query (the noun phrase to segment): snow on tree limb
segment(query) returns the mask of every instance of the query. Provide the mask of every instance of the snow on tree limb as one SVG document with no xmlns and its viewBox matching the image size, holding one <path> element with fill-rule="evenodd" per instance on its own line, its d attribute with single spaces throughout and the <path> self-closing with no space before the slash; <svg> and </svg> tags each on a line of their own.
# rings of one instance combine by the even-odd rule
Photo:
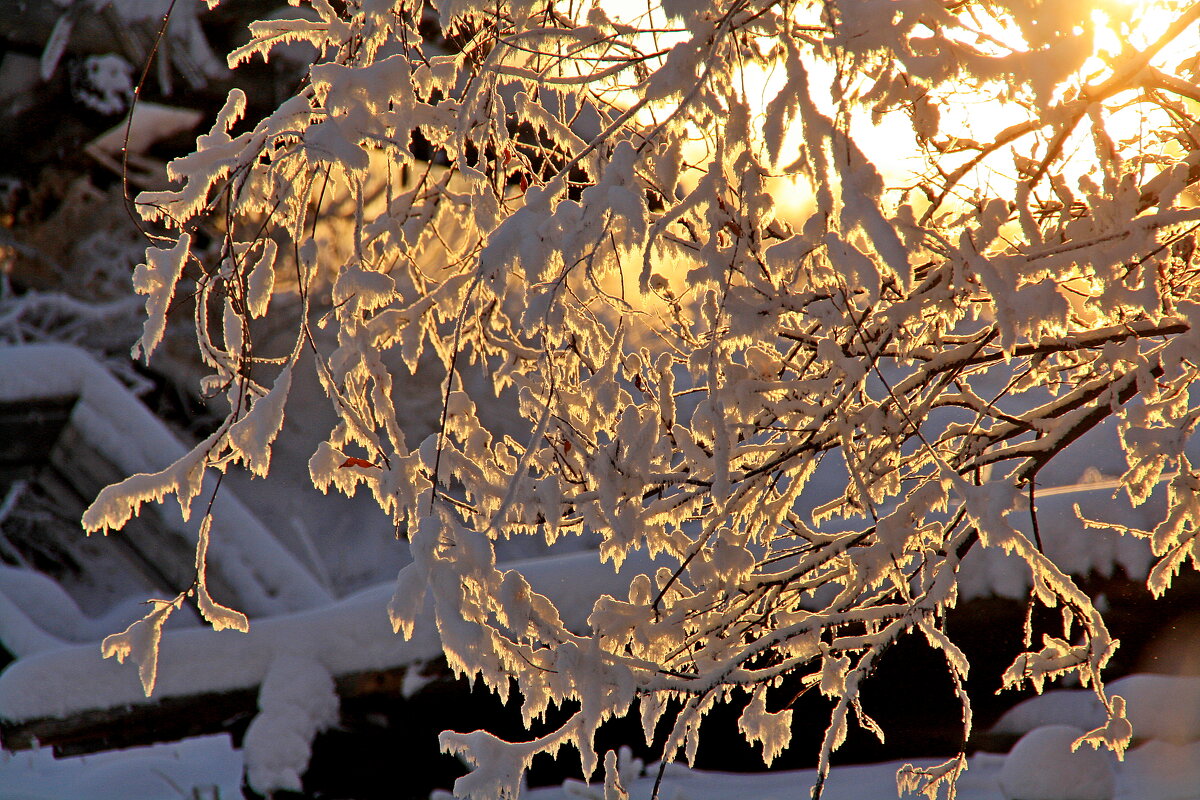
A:
<svg viewBox="0 0 1200 800">
<path fill-rule="evenodd" d="M 206 580 L 206 561 L 212 518 L 207 514 L 200 528 L 196 552 L 196 569 L 197 577 L 194 589 L 197 599 L 197 607 L 206 621 L 217 631 L 231 629 L 245 632 L 249 631 L 249 622 L 244 614 L 214 602 L 208 592 Z"/>
<path fill-rule="evenodd" d="M 1200 291 L 1194 105 L 1199 66 L 1176 49 L 1198 29 L 1200 5 L 1162 0 L 1170 21 L 1152 30 L 1128 11 L 1067 5 L 1050 17 L 1035 2 L 946 4 L 865 0 L 788 4 L 739 0 L 700 6 L 671 2 L 634 21 L 599 8 L 438 2 L 439 36 L 420 26 L 420 3 L 314 4 L 316 19 L 255 23 L 234 64 L 288 41 L 309 40 L 325 54 L 302 89 L 246 132 L 230 135 L 245 105 L 235 90 L 196 152 L 171 165 L 180 187 L 138 198 L 144 214 L 180 232 L 171 247 L 155 248 L 141 277 L 151 314 L 143 349 L 153 350 L 195 224 L 223 201 L 227 240 L 196 281 L 196 332 L 212 393 L 228 397 L 227 424 L 184 465 L 105 490 L 85 520 L 90 529 L 119 527 L 147 499 L 194 496 L 191 470 L 240 462 L 265 475 L 299 349 L 309 348 L 338 421 L 308 463 L 315 486 L 351 493 L 362 483 L 410 540 L 413 563 L 400 574 L 388 612 L 396 631 L 410 637 L 418 612 L 431 603 L 450 666 L 506 695 L 515 679 L 528 725 L 553 704 L 579 702 L 579 713 L 545 737 L 509 744 L 483 732 L 444 735 L 442 744 L 477 764 L 457 790 L 474 798 L 514 794 L 533 755 L 570 744 L 621 793 L 592 744 L 598 726 L 639 704 L 649 739 L 661 715 L 673 717 L 666 757 L 694 755 L 702 717 L 741 689 L 752 697 L 738 728 L 771 759 L 789 742 L 789 713 L 768 690 L 787 677 L 835 698 L 816 791 L 851 723 L 875 730 L 858 693 L 880 655 L 913 632 L 943 655 L 970 730 L 965 657 L 944 630 L 963 559 L 979 548 L 999 548 L 1024 563 L 1036 603 L 1063 608 L 1065 629 L 1010 666 L 1004 683 L 1035 685 L 1075 671 L 1104 698 L 1101 670 L 1116 646 L 1092 601 L 1026 531 L 1040 485 L 1066 450 L 1115 431 L 1129 467 L 1121 483 L 1138 503 L 1169 478 L 1162 522 L 1146 535 L 1159 561 L 1149 581 L 1158 595 L 1196 550 L 1195 382 L 1200 376 Z M 590 534 L 601 539 L 597 560 L 617 566 L 639 549 L 658 560 L 619 594 L 596 598 L 586 629 L 567 628 L 553 603 L 495 565 L 495 539 Z M 436 433 L 412 444 L 394 399 L 428 360 L 440 373 L 443 409 Z M 899 785 L 933 796 L 962 773 L 963 759 L 901 775 Z M 254 344 L 265 320 L 293 326 L 291 355 L 258 354 Z M 513 397 L 524 428 L 515 433 L 488 414 L 496 396 Z M 1122 748 L 1115 697 L 1110 730 L 1088 740 Z M 268 300 L 280 290 L 300 295 L 294 311 Z M 803 195 L 803 214 L 788 209 L 785 191 Z M 319 345 L 311 324 L 331 331 Z"/>
<path fill-rule="evenodd" d="M 147 502 L 162 502 L 167 495 L 174 494 L 177 498 L 184 522 L 190 517 L 192 503 L 201 491 L 208 452 L 225 431 L 219 430 L 166 469 L 154 474 L 137 474 L 104 489 L 86 510 L 80 523 L 87 532 L 119 530 L 140 510 L 141 505 Z"/>
<path fill-rule="evenodd" d="M 146 263 L 136 266 L 133 277 L 133 285 L 136 293 L 148 295 L 146 302 L 146 319 L 143 334 L 133 348 L 132 357 L 148 359 L 161 341 L 166 327 L 166 315 L 189 254 L 191 238 L 189 234 L 183 232 L 171 248 L 148 248 Z"/>
<path fill-rule="evenodd" d="M 115 657 L 122 663 L 129 656 L 137 664 L 140 681 L 147 698 L 152 695 L 157 679 L 158 652 L 163 626 L 173 611 L 180 609 L 184 598 L 182 594 L 171 600 L 150 600 L 154 608 L 146 617 L 131 624 L 125 631 L 107 636 L 102 642 L 101 651 L 104 658 Z"/>
</svg>

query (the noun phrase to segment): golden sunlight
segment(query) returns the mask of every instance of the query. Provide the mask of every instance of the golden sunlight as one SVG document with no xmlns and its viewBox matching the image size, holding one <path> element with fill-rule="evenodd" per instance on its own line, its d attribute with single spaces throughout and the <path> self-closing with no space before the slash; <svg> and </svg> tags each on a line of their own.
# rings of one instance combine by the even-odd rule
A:
<svg viewBox="0 0 1200 800">
<path fill-rule="evenodd" d="M 914 118 L 922 111 L 910 105 L 878 113 L 854 103 L 840 104 L 831 88 L 840 80 L 835 61 L 810 52 L 801 56 L 817 110 L 840 124 L 880 174 L 893 207 L 909 202 L 920 215 L 934 202 L 928 188 L 939 170 L 962 168 L 947 196 L 936 201 L 942 213 L 961 214 L 980 195 L 1012 196 L 1032 175 L 1034 194 L 1056 195 L 1069 207 L 1071 192 L 1111 179 L 1113 164 L 1135 155 L 1143 178 L 1153 177 L 1179 149 L 1170 137 L 1156 133 L 1179 123 L 1181 113 L 1195 115 L 1200 96 L 1163 83 L 1184 60 L 1200 57 L 1200 6 L 1178 0 L 1096 0 L 1090 5 L 1050 1 L 1042 3 L 1014 3 L 981 15 L 977 9 L 964 10 L 955 43 L 994 64 L 995 79 L 943 83 L 928 89 L 927 114 L 933 114 L 932 128 Z M 776 218 L 795 227 L 809 217 L 814 207 L 813 188 L 793 165 L 805 146 L 802 126 L 794 121 L 784 134 L 777 159 L 764 158 Z M 789 89 L 781 48 L 774 62 L 748 62 L 734 73 L 733 89 L 748 108 L 758 148 L 766 153 L 764 127 L 770 104 Z M 688 37 L 686 25 L 668 20 L 659 4 L 645 0 L 602 0 L 597 4 L 613 19 L 656 23 L 652 51 L 663 52 Z M 711 131 L 696 130 L 683 144 L 681 183 L 690 192 L 714 154 Z M 674 99 L 642 108 L 637 118 L 652 127 L 674 112 Z M 660 265 L 660 275 L 676 293 L 684 291 L 686 265 Z M 639 98 L 634 86 L 612 84 L 607 90 L 620 106 L 631 107 Z M 641 307 L 660 305 L 658 298 L 642 297 L 629 273 L 624 277 L 624 296 Z M 1055 163 L 1053 188 L 1040 178 L 1050 164 Z M 1174 97 L 1166 104 L 1154 92 L 1163 87 Z M 860 86 L 842 86 L 846 96 L 864 89 Z"/>
</svg>

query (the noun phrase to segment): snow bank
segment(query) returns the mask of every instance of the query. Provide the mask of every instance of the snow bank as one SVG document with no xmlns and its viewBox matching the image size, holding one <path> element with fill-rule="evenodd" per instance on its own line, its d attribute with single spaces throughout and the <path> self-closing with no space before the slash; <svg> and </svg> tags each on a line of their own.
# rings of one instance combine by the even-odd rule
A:
<svg viewBox="0 0 1200 800">
<path fill-rule="evenodd" d="M 0 348 L 0 401 L 19 401 L 47 397 L 78 396 L 70 422 L 79 435 L 121 471 L 130 474 L 161 470 L 188 452 L 166 427 L 85 351 L 66 345 L 34 345 Z M 219 494 L 213 508 L 214 520 L 209 567 L 237 589 L 243 610 L 253 616 L 273 614 L 318 606 L 329 601 L 329 595 L 300 563 L 233 494 L 225 490 Z M 166 504 L 158 507 L 165 525 L 195 543 L 200 520 L 184 523 L 176 508 Z M 206 480 L 205 493 L 211 492 L 214 479 Z"/>
<path fill-rule="evenodd" d="M 1125 764 L 1118 772 L 1117 797 L 1141 800 L 1194 800 L 1200 796 L 1200 741 L 1183 746 L 1165 742 L 1151 741 L 1132 751 L 1127 755 Z"/>
<path fill-rule="evenodd" d="M 1200 741 L 1200 677 L 1175 676 L 1152 674 L 1135 674 L 1107 683 L 1108 694 L 1125 697 L 1127 714 L 1137 739 L 1150 739 L 1178 743 Z M 1104 724 L 1105 716 L 1099 702 L 1090 690 L 1054 690 L 1022 702 L 1003 715 L 993 728 L 996 733 L 1023 734 L 1045 725 L 1064 722 L 1090 731 Z"/>
<path fill-rule="evenodd" d="M 338 722 L 338 699 L 333 686 L 336 676 L 424 663 L 443 653 L 429 603 L 417 619 L 411 640 L 394 633 L 386 610 L 394 587 L 390 584 L 369 589 L 327 607 L 254 621 L 248 633 L 197 628 L 166 632 L 160 646 L 154 702 L 173 697 L 259 686 L 258 713 L 245 737 L 245 765 L 250 786 L 265 794 L 277 789 L 299 790 L 315 735 Z M 13 721 L 66 716 L 82 711 L 147 704 L 136 671 L 100 657 L 100 649 L 93 644 L 43 652 L 18 660 L 0 675 L 0 717 Z M 534 591 L 550 596 L 561 610 L 565 625 L 582 631 L 596 597 L 623 589 L 635 572 L 650 572 L 655 564 L 648 558 L 628 558 L 621 574 L 600 563 L 596 553 L 580 553 L 507 564 L 525 576 Z M 406 691 L 418 682 L 405 679 Z"/>
<path fill-rule="evenodd" d="M 18 657 L 49 649 L 56 649 L 68 644 L 98 641 L 107 635 L 124 628 L 145 614 L 145 606 L 140 600 L 128 598 L 115 604 L 95 618 L 85 614 L 76 601 L 54 580 L 39 572 L 0 564 L 0 640 L 6 649 Z"/>
<path fill-rule="evenodd" d="M 61 800 L 65 798 L 86 798 L 90 800 L 207 800 L 221 798 L 231 800 L 240 796 L 242 761 L 240 754 L 233 750 L 227 735 L 189 739 L 182 742 L 64 759 L 55 759 L 49 749 L 10 754 L 0 752 L 0 798 L 7 800 Z"/>
<path fill-rule="evenodd" d="M 333 674 L 382 669 L 430 659 L 441 653 L 433 625 L 426 625 L 407 643 L 393 633 L 385 611 L 391 587 L 378 587 L 324 608 L 253 621 L 248 634 L 199 628 L 167 631 L 160 646 L 157 685 L 153 699 L 147 701 L 135 669 L 101 657 L 99 644 L 79 646 L 37 654 L 14 662 L 0 676 L 0 718 L 17 721 L 46 717 L 62 717 L 90 709 L 140 705 L 172 697 L 253 687 L 262 682 L 277 652 L 290 652 L 310 656 Z"/>
<path fill-rule="evenodd" d="M 1112 800 L 1195 800 L 1200 782 L 1200 743 L 1184 746 L 1152 742 L 1129 752 L 1124 763 L 1111 763 L 1098 768 L 1111 779 Z M 700 771 L 673 764 L 667 766 L 659 796 L 667 800 L 787 800 L 806 796 L 816 777 L 815 769 L 735 774 Z M 822 796 L 824 800 L 897 800 L 895 776 L 904 761 L 878 764 L 834 767 Z M 1001 779 L 1021 766 L 1008 766 L 1013 756 L 980 753 L 970 758 L 968 768 L 957 784 L 957 800 L 1002 800 Z M 547 787 L 521 793 L 522 800 L 605 800 L 602 783 L 589 786 L 575 781 L 560 787 Z M 622 776 L 631 800 L 650 800 L 658 765 L 650 765 L 638 776 Z M 1066 793 L 1054 799 L 1079 796 L 1071 786 L 1059 785 Z M 919 760 L 914 763 L 921 768 L 935 766 L 935 761 Z M 1105 755 L 1088 749 L 1091 756 Z"/>
<path fill-rule="evenodd" d="M 1111 754 L 1085 747 L 1072 751 L 1072 744 L 1086 733 L 1081 729 L 1068 725 L 1046 725 L 1029 732 L 1013 747 L 1000 771 L 999 781 L 1005 800 L 1113 800 L 1115 789 L 1114 759 Z"/>
<path fill-rule="evenodd" d="M 164 698 L 253 687 L 262 683 L 279 654 L 309 660 L 335 676 L 423 663 L 442 653 L 430 606 L 425 608 L 409 641 L 394 633 L 386 610 L 394 587 L 390 584 L 371 588 L 326 607 L 251 622 L 249 633 L 193 628 L 166 632 L 161 643 L 155 693 L 151 701 L 146 699 L 135 669 L 101 658 L 99 645 L 71 647 L 19 659 L 0 674 L 0 717 L 13 721 L 65 716 L 87 710 L 156 702 Z M 521 572 L 534 589 L 554 600 L 567 627 L 583 631 L 596 596 L 621 591 L 635 573 L 652 571 L 653 563 L 647 558 L 628 558 L 620 574 L 599 563 L 596 553 L 580 553 L 511 563 L 506 567 Z"/>
<path fill-rule="evenodd" d="M 65 797 L 86 797 L 90 800 L 126 800 L 133 795 L 142 800 L 177 800 L 193 787 L 216 787 L 220 798 L 239 797 L 243 759 L 224 735 L 75 758 L 55 759 L 48 750 L 0 755 L 0 786 L 4 787 L 3 797 L 24 800 L 58 800 Z M 1184 746 L 1153 742 L 1129 752 L 1124 763 L 1116 765 L 1115 800 L 1194 800 L 1200 781 L 1200 743 Z M 805 795 L 815 779 L 815 769 L 751 774 L 712 773 L 668 764 L 660 795 L 665 800 L 794 800 Z M 824 795 L 825 800 L 896 800 L 895 774 L 902 762 L 834 768 Z M 958 783 L 958 800 L 1002 800 L 998 779 L 1007 757 L 994 754 L 977 754 L 969 759 L 969 768 Z M 571 782 L 564 787 L 548 787 L 522 792 L 522 800 L 603 800 L 603 785 Z M 651 765 L 639 774 L 624 776 L 631 800 L 649 800 L 658 765 Z M 921 766 L 933 766 L 930 760 L 916 762 Z M 201 792 L 200 798 L 219 796 Z"/>
<path fill-rule="evenodd" d="M 665 800 L 791 800 L 808 796 L 816 775 L 816 770 L 783 771 L 763 773 L 721 773 L 689 769 L 679 764 L 667 764 L 660 795 Z M 837 767 L 833 769 L 822 793 L 823 800 L 897 800 L 896 772 L 900 763 L 885 764 Z M 605 796 L 602 781 L 590 786 L 572 781 L 561 787 L 548 787 L 522 792 L 521 800 L 604 800 Z M 641 776 L 621 776 L 631 800 L 650 800 L 658 765 L 648 765 Z M 992 800 L 993 795 L 959 792 L 959 800 Z M 916 762 L 919 766 L 932 767 L 939 761 L 924 760 Z M 439 800 L 450 797 L 445 793 L 433 796 Z"/>
</svg>

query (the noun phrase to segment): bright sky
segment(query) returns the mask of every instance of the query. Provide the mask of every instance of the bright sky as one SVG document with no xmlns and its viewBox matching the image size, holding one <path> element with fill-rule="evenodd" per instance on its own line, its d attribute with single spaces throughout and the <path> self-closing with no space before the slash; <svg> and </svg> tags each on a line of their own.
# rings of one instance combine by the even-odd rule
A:
<svg viewBox="0 0 1200 800">
<path fill-rule="evenodd" d="M 1180 0 L 1095 0 L 1091 20 L 1095 26 L 1094 55 L 1084 63 L 1086 82 L 1096 86 L 1111 75 L 1108 60 L 1120 55 L 1123 48 L 1142 49 L 1157 39 L 1188 4 Z M 851 119 L 856 140 L 874 162 L 890 185 L 912 184 L 923 167 L 910 120 L 903 113 L 891 113 L 872 123 L 865 110 Z M 997 99 L 998 90 L 987 94 L 958 93 L 936 101 L 945 130 L 960 131 L 962 136 L 986 143 L 1008 126 L 1026 120 L 1028 112 L 1015 105 Z M 1108 103 L 1108 128 L 1114 140 L 1140 138 L 1148 125 L 1141 109 L 1110 111 L 1131 98 L 1132 92 L 1114 97 Z M 785 75 L 781 68 L 763 70 L 755 65 L 747 70 L 746 86 L 762 88 L 747 98 L 754 110 L 763 115 L 768 102 L 784 87 Z M 1069 182 L 1093 171 L 1097 164 L 1087 127 L 1082 125 L 1063 150 L 1072 157 L 1066 173 Z M 776 182 L 776 197 L 785 218 L 802 219 L 809 213 L 811 200 L 808 188 L 783 177 Z M 964 182 L 965 187 L 1011 183 L 1015 172 L 1011 158 L 1003 154 L 988 161 Z M 1154 64 L 1172 65 L 1200 50 L 1200 36 L 1195 25 L 1189 33 L 1180 36 L 1154 59 Z M 611 17 L 636 24 L 645 24 L 649 0 L 600 0 L 600 4 Z M 1016 29 L 996 25 L 981 32 L 1005 47 L 1026 51 L 1027 45 Z M 810 63 L 814 87 L 835 79 L 830 65 L 822 63 Z M 796 153 L 799 130 L 789 136 L 784 152 Z M 819 108 L 833 114 L 832 100 L 816 97 Z M 655 2 L 653 18 L 661 15 Z M 659 47 L 670 42 L 660 38 Z"/>
</svg>

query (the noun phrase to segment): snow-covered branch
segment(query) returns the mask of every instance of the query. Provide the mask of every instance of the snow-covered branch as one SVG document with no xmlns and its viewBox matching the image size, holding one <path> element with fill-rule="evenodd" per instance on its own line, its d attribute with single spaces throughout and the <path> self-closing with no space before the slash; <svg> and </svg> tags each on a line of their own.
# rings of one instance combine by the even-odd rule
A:
<svg viewBox="0 0 1200 800">
<path fill-rule="evenodd" d="M 1064 5 L 1054 17 L 1033 2 L 668 2 L 628 19 L 602 4 L 400 3 L 313 3 L 314 18 L 256 23 L 233 65 L 302 39 L 323 53 L 304 86 L 267 118 L 240 125 L 246 99 L 234 90 L 209 133 L 170 168 L 178 186 L 138 197 L 139 209 L 172 231 L 136 274 L 150 316 L 140 350 L 149 356 L 181 280 L 194 224 L 219 210 L 226 239 L 219 259 L 197 264 L 195 326 L 212 396 L 226 395 L 230 416 L 213 438 L 167 472 L 108 491 L 89 517 L 91 527 L 116 527 L 141 501 L 175 491 L 187 508 L 204 467 L 242 465 L 265 476 L 300 352 L 311 350 L 338 421 L 308 463 L 315 486 L 352 493 L 362 484 L 408 538 L 414 561 L 402 571 L 389 614 L 406 636 L 428 598 L 450 666 L 506 694 L 515 679 L 528 723 L 573 700 L 581 710 L 556 732 L 510 744 L 487 734 L 447 735 L 442 744 L 478 766 L 457 788 L 469 797 L 513 796 L 533 755 L 575 745 L 588 772 L 603 762 L 592 743 L 598 726 L 639 704 L 649 740 L 661 715 L 675 714 L 666 755 L 694 754 L 701 719 L 715 703 L 749 693 L 740 729 L 772 759 L 790 742 L 789 719 L 770 689 L 786 675 L 836 698 L 818 782 L 852 718 L 871 728 L 858 693 L 881 653 L 913 632 L 943 654 L 970 721 L 965 660 L 943 630 L 963 559 L 975 548 L 1001 548 L 1026 563 L 1037 603 L 1064 606 L 1079 629 L 1019 658 L 1005 680 L 1035 683 L 1075 670 L 1106 700 L 1099 672 L 1115 646 L 1092 602 L 1015 522 L 1060 454 L 1097 431 L 1117 429 L 1129 463 L 1123 483 L 1136 503 L 1174 469 L 1152 582 L 1162 592 L 1195 540 L 1195 476 L 1187 450 L 1198 418 L 1189 388 L 1200 375 L 1200 277 L 1195 239 L 1197 62 L 1174 49 L 1197 31 L 1200 5 L 1164 1 L 1161 30 L 1126 9 Z M 638 549 L 657 560 L 621 593 L 597 597 L 587 626 L 566 627 L 555 604 L 494 558 L 498 537 L 596 535 L 599 561 L 618 567 Z M 439 428 L 418 442 L 394 402 L 416 372 L 433 370 L 442 388 Z M 295 330 L 288 352 L 259 352 L 265 322 Z M 959 759 L 903 784 L 932 788 L 962 771 Z M 964 117 L 962 96 L 985 112 Z M 302 302 L 271 304 L 284 291 Z"/>
</svg>

